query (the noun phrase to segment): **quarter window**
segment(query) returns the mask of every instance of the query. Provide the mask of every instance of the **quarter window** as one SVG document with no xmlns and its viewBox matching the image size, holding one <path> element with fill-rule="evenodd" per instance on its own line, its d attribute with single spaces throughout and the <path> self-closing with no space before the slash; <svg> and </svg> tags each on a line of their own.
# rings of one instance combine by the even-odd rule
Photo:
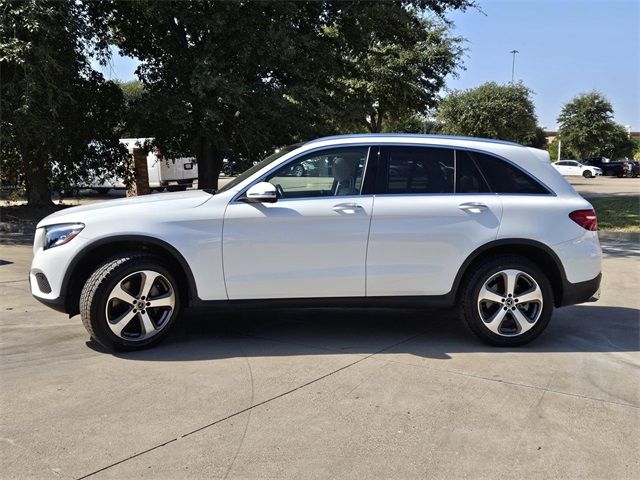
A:
<svg viewBox="0 0 640 480">
<path fill-rule="evenodd" d="M 383 187 L 385 192 L 391 194 L 454 193 L 454 161 L 453 150 L 424 147 L 393 147 L 388 149 L 388 160 L 384 174 Z"/>
<path fill-rule="evenodd" d="M 267 177 L 266 181 L 276 186 L 280 198 L 304 198 L 328 196 L 343 196 L 360 195 L 362 188 L 362 182 L 369 147 L 351 147 L 326 150 L 305 155 L 283 166 Z"/>
<path fill-rule="evenodd" d="M 548 192 L 541 184 L 519 169 L 507 162 L 487 154 L 466 151 L 466 153 L 478 166 L 489 184 L 492 192 L 500 194 L 547 194 Z"/>
</svg>

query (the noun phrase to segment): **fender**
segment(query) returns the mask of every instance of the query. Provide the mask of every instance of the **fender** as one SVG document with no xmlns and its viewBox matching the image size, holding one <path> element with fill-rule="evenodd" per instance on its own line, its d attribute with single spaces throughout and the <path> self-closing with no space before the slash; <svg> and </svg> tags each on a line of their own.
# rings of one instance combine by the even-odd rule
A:
<svg viewBox="0 0 640 480">
<path fill-rule="evenodd" d="M 145 235 L 115 235 L 102 238 L 91 243 L 82 248 L 72 260 L 66 270 L 62 283 L 60 293 L 60 303 L 66 306 L 66 311 L 70 310 L 66 304 L 65 298 L 71 281 L 72 274 L 80 262 L 87 257 L 90 252 L 102 246 L 120 242 L 131 242 L 151 244 L 167 251 L 183 270 L 188 283 L 188 291 L 189 297 L 188 302 L 197 297 L 197 287 L 194 276 L 188 263 L 180 252 L 173 246 L 167 242 L 158 238 Z"/>
<path fill-rule="evenodd" d="M 455 278 L 450 294 L 456 297 L 461 283 L 470 265 L 485 252 L 493 248 L 503 246 L 528 247 L 532 247 L 542 251 L 552 259 L 559 274 L 563 289 L 565 286 L 569 285 L 563 265 L 560 259 L 554 251 L 547 245 L 539 241 L 523 238 L 502 238 L 487 243 L 479 247 L 470 254 L 463 263 L 458 272 Z M 555 302 L 559 302 L 562 298 L 558 298 Z"/>
</svg>

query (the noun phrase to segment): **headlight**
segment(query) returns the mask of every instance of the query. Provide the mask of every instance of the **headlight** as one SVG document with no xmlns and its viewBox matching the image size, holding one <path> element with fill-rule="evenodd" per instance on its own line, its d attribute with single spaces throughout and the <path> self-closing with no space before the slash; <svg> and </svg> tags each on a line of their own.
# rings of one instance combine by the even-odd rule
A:
<svg viewBox="0 0 640 480">
<path fill-rule="evenodd" d="M 70 241 L 82 231 L 85 225 L 81 223 L 75 223 L 73 224 L 61 224 L 45 227 L 44 249 L 46 249 L 66 244 Z"/>
</svg>

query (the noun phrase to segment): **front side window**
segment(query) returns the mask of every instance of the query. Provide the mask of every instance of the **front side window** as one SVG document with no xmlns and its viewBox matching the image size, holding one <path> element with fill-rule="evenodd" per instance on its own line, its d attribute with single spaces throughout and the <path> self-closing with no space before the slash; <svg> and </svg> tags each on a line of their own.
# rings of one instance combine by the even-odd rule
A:
<svg viewBox="0 0 640 480">
<path fill-rule="evenodd" d="M 490 155 L 481 153 L 468 151 L 466 154 L 475 161 L 489 184 L 492 192 L 500 194 L 548 194 L 549 192 L 538 182 L 524 172 L 513 165 L 505 161 Z"/>
<path fill-rule="evenodd" d="M 281 167 L 264 179 L 276 187 L 279 198 L 307 198 L 329 196 L 344 196 L 361 195 L 363 178 L 369 147 L 347 147 L 324 150 L 307 154 Z"/>
<path fill-rule="evenodd" d="M 413 194 L 454 193 L 454 155 L 453 150 L 425 147 L 403 147 L 391 147 L 387 148 L 388 156 L 385 171 L 382 177 L 382 191 L 389 194 Z"/>
<path fill-rule="evenodd" d="M 216 193 L 221 193 L 231 189 L 241 183 L 252 175 L 264 168 L 286 154 L 300 147 L 303 143 L 299 143 L 280 148 L 271 155 L 246 170 L 224 186 L 218 189 Z"/>
</svg>

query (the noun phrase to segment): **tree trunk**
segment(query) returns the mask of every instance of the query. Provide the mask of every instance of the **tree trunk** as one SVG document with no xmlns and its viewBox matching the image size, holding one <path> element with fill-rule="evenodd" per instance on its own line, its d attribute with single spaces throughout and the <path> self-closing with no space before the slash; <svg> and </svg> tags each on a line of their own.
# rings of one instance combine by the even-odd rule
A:
<svg viewBox="0 0 640 480">
<path fill-rule="evenodd" d="M 28 205 L 38 207 L 44 207 L 53 205 L 51 198 L 50 174 L 48 173 L 40 160 L 36 159 L 28 162 L 28 168 L 25 179 Z"/>
<path fill-rule="evenodd" d="M 218 186 L 218 179 L 222 164 L 222 156 L 219 149 L 215 148 L 213 141 L 209 137 L 201 136 L 199 142 L 199 147 L 197 156 L 198 164 L 198 188 L 203 189 L 210 189 L 217 190 Z"/>
</svg>

